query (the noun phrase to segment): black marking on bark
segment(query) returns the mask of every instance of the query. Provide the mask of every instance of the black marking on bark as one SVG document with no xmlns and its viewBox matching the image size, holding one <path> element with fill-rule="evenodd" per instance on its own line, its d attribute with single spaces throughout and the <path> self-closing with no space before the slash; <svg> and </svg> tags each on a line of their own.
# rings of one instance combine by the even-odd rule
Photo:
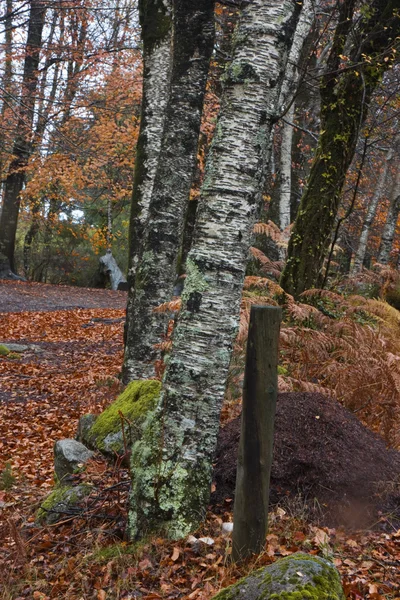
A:
<svg viewBox="0 0 400 600">
<path fill-rule="evenodd" d="M 191 293 L 187 302 L 187 310 L 191 312 L 199 312 L 202 299 L 202 294 L 199 292 L 195 291 Z"/>
</svg>

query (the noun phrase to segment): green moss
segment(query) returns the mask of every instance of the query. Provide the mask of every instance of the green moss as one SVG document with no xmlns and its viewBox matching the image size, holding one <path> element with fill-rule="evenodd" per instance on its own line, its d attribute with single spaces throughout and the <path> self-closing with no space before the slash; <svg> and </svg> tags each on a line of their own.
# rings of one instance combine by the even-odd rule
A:
<svg viewBox="0 0 400 600">
<path fill-rule="evenodd" d="M 123 446 L 122 423 L 124 424 L 124 431 L 127 444 L 131 445 L 140 435 L 142 425 L 147 415 L 154 407 L 161 388 L 161 382 L 154 380 L 132 381 L 122 393 L 96 420 L 87 433 L 85 437 L 90 446 L 106 452 L 120 452 L 124 450 Z"/>
<path fill-rule="evenodd" d="M 40 523 L 42 522 L 53 523 L 59 520 L 61 514 L 79 502 L 92 491 L 93 486 L 86 484 L 82 484 L 78 486 L 73 486 L 57 485 L 42 503 L 36 515 L 36 520 Z"/>
<path fill-rule="evenodd" d="M 6 345 L 0 344 L 0 356 L 8 356 L 10 353 L 10 351 Z"/>
<path fill-rule="evenodd" d="M 121 543 L 115 544 L 102 548 L 98 549 L 91 558 L 95 561 L 102 562 L 107 562 L 113 559 L 117 559 L 122 556 L 135 556 L 141 552 L 144 543 L 128 544 L 123 542 Z"/>
<path fill-rule="evenodd" d="M 284 558 L 264 568 L 255 571 L 235 584 L 223 590 L 215 596 L 213 600 L 233 600 L 245 597 L 248 600 L 302 600 L 306 599 L 315 600 L 345 600 L 338 572 L 330 562 L 322 558 L 299 553 Z"/>
</svg>

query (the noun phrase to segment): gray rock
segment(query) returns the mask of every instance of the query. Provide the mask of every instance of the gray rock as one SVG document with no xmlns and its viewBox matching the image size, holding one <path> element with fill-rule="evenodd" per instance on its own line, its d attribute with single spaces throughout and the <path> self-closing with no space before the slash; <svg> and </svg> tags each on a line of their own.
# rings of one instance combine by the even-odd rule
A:
<svg viewBox="0 0 400 600">
<path fill-rule="evenodd" d="M 63 485 L 57 485 L 41 504 L 36 516 L 36 522 L 43 524 L 51 524 L 55 523 L 61 519 L 81 512 L 83 508 L 78 506 L 82 501 L 86 497 L 93 491 L 93 486 L 86 484 L 81 484 L 77 486 Z"/>
<path fill-rule="evenodd" d="M 78 423 L 78 427 L 76 436 L 76 440 L 83 443 L 83 444 L 87 444 L 88 434 L 89 431 L 96 420 L 98 415 L 90 414 L 86 414 L 81 416 Z"/>
<path fill-rule="evenodd" d="M 331 562 L 323 558 L 301 553 L 297 553 L 279 560 L 272 564 L 251 573 L 237 583 L 220 591 L 213 600 L 298 600 L 309 599 L 318 600 L 345 600 L 339 573 Z"/>
<path fill-rule="evenodd" d="M 58 481 L 62 482 L 67 480 L 69 475 L 78 472 L 82 464 L 84 464 L 95 454 L 80 442 L 73 439 L 65 439 L 54 443 L 54 467 L 56 476 Z"/>
<path fill-rule="evenodd" d="M 22 353 L 27 351 L 30 350 L 36 352 L 43 352 L 43 349 L 36 345 L 28 345 L 13 343 L 8 343 L 0 342 L 0 345 L 4 345 L 8 348 L 10 352 Z"/>
</svg>

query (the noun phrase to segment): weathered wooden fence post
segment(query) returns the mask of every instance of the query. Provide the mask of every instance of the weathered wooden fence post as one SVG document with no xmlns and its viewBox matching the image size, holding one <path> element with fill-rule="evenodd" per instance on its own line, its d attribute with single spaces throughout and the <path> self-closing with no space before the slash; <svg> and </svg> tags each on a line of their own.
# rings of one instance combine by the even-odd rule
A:
<svg viewBox="0 0 400 600">
<path fill-rule="evenodd" d="M 239 447 L 234 510 L 233 546 L 232 551 L 233 560 L 238 561 L 254 553 L 260 553 L 264 545 L 267 528 L 269 495 L 269 486 L 273 447 L 274 422 L 276 406 L 279 329 L 282 315 L 280 307 L 268 306 L 252 306 L 251 309 L 244 382 L 241 433 Z"/>
</svg>

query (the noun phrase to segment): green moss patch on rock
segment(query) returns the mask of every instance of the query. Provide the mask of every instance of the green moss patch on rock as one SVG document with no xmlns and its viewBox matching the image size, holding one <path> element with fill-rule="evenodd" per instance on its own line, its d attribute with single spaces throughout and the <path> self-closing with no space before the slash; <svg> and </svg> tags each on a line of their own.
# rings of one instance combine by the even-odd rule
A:
<svg viewBox="0 0 400 600">
<path fill-rule="evenodd" d="M 76 514 L 80 512 L 77 505 L 92 492 L 94 486 L 87 484 L 81 484 L 77 486 L 63 485 L 57 485 L 42 503 L 37 513 L 36 518 L 37 522 L 43 524 L 51 524 L 55 523 L 65 516 Z"/>
<path fill-rule="evenodd" d="M 245 598 L 249 600 L 344 600 L 345 598 L 338 571 L 331 562 L 323 558 L 301 553 L 297 553 L 279 560 L 268 566 L 255 571 L 235 584 L 222 590 L 215 596 L 213 600 L 232 600 Z"/>
<path fill-rule="evenodd" d="M 117 399 L 102 413 L 98 417 L 88 430 L 84 432 L 83 441 L 87 446 L 113 456 L 118 455 L 122 456 L 125 452 L 125 442 L 129 449 L 140 436 L 142 431 L 142 426 L 148 414 L 154 407 L 161 388 L 161 382 L 156 380 L 132 381 Z"/>
<path fill-rule="evenodd" d="M 9 349 L 6 345 L 2 344 L 0 344 L 0 356 L 8 356 L 10 354 L 10 350 Z"/>
</svg>

